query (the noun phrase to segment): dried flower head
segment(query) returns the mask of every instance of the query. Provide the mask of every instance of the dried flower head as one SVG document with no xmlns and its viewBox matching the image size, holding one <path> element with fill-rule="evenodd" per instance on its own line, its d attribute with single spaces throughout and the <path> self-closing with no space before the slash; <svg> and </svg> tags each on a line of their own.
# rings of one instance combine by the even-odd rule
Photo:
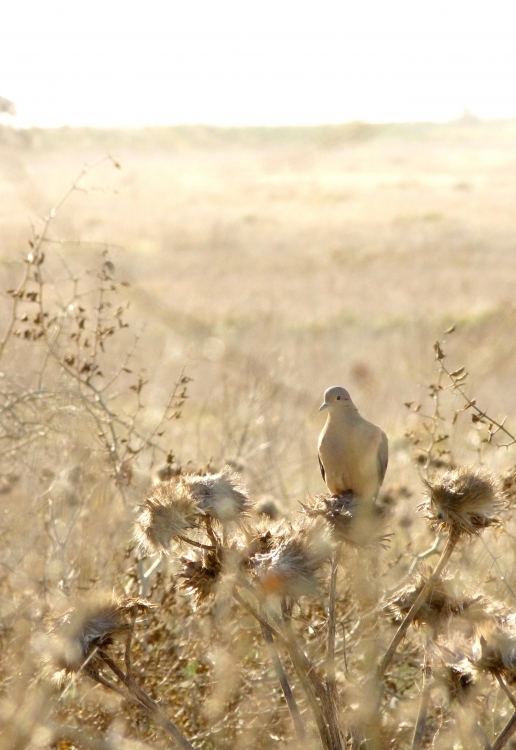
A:
<svg viewBox="0 0 516 750">
<path fill-rule="evenodd" d="M 134 537 L 142 548 L 145 554 L 161 554 L 168 553 L 173 539 L 183 534 L 187 530 L 195 526 L 198 519 L 198 511 L 191 497 L 181 483 L 172 480 L 157 484 L 151 496 L 144 501 L 141 511 L 135 524 Z"/>
<path fill-rule="evenodd" d="M 476 676 L 471 663 L 466 657 L 459 658 L 448 661 L 440 668 L 435 671 L 436 681 L 444 686 L 450 703 L 458 702 L 460 705 L 464 705 L 470 701 L 472 697 L 472 690 L 476 681 Z"/>
<path fill-rule="evenodd" d="M 225 465 L 219 473 L 209 473 L 202 475 L 183 475 L 179 481 L 179 485 L 185 494 L 189 496 L 199 512 L 223 523 L 236 520 L 242 515 L 247 513 L 251 507 L 247 490 L 242 483 L 240 477 L 229 465 Z"/>
<path fill-rule="evenodd" d="M 323 495 L 307 498 L 306 502 L 301 504 L 305 513 L 310 517 L 323 517 L 329 525 L 334 539 L 338 542 L 344 542 L 355 547 L 366 547 L 374 545 L 387 546 L 390 535 L 384 532 L 385 514 L 384 509 L 372 503 L 365 503 L 359 500 L 351 493 L 344 493 L 337 496 Z"/>
<path fill-rule="evenodd" d="M 244 567 L 252 567 L 252 560 L 257 555 L 264 555 L 269 553 L 287 536 L 291 533 L 291 527 L 285 520 L 273 521 L 262 517 L 261 519 L 250 524 L 243 528 L 242 541 L 240 548 L 242 555 L 241 560 Z"/>
<path fill-rule="evenodd" d="M 473 621 L 479 621 L 485 617 L 484 602 L 484 597 L 479 595 L 470 598 L 456 595 L 454 591 L 454 578 L 442 578 L 431 583 L 427 598 L 416 614 L 413 622 L 417 625 L 427 624 L 433 627 L 439 625 L 453 617 L 464 616 Z M 424 572 L 419 574 L 389 598 L 384 607 L 393 617 L 394 621 L 401 621 L 409 611 L 429 579 L 429 573 Z"/>
<path fill-rule="evenodd" d="M 316 593 L 320 584 L 318 575 L 322 566 L 328 561 L 331 553 L 331 543 L 328 525 L 321 519 L 315 519 L 305 524 L 299 529 L 290 529 L 289 532 L 273 539 L 273 546 L 268 553 L 255 555 L 250 561 L 261 592 L 266 595 L 277 594 L 297 599 L 301 596 Z"/>
<path fill-rule="evenodd" d="M 151 607 L 144 599 L 119 599 L 109 594 L 99 594 L 80 603 L 56 621 L 52 633 L 52 642 L 53 662 L 59 671 L 55 676 L 57 681 L 61 681 L 66 675 L 80 670 L 95 671 L 99 666 L 99 654 L 107 652 L 114 642 L 122 637 L 131 629 L 133 616 L 142 610 Z"/>
<path fill-rule="evenodd" d="M 461 467 L 447 471 L 438 481 L 425 483 L 430 492 L 429 498 L 422 506 L 427 507 L 432 525 L 441 530 L 446 530 L 457 535 L 477 534 L 487 527 L 502 524 L 497 515 L 505 507 L 499 479 L 486 468 L 481 466 Z"/>
<path fill-rule="evenodd" d="M 480 635 L 480 657 L 475 663 L 475 667 L 481 671 L 487 671 L 493 674 L 497 674 L 504 678 L 509 684 L 516 684 L 516 632 L 514 619 L 510 618 L 502 625 L 496 622 L 492 622 L 489 627 L 484 629 L 484 635 Z"/>
<path fill-rule="evenodd" d="M 220 578 L 222 567 L 221 550 L 217 549 L 216 551 L 194 550 L 189 558 L 185 556 L 180 558 L 183 566 L 179 576 L 184 579 L 181 586 L 194 596 L 197 604 L 199 604 L 214 593 L 215 587 Z"/>
</svg>

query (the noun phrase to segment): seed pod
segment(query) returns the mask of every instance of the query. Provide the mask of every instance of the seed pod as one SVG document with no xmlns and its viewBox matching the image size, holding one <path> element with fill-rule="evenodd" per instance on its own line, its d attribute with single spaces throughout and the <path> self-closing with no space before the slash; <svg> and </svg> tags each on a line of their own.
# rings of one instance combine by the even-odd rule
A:
<svg viewBox="0 0 516 750">
<path fill-rule="evenodd" d="M 145 554 L 165 554 L 169 552 L 172 540 L 196 525 L 198 518 L 198 511 L 192 499 L 182 485 L 172 480 L 160 483 L 155 487 L 152 495 L 144 501 L 141 511 L 135 524 L 134 535 L 135 540 L 139 543 Z"/>
<path fill-rule="evenodd" d="M 500 480 L 487 469 L 481 466 L 461 467 L 448 471 L 437 481 L 425 483 L 429 490 L 429 498 L 422 506 L 428 510 L 428 517 L 435 528 L 453 533 L 457 536 L 477 534 L 489 526 L 501 526 L 501 521 L 497 516 L 505 506 Z"/>
<path fill-rule="evenodd" d="M 200 513 L 208 516 L 222 523 L 238 520 L 242 515 L 246 515 L 251 508 L 248 492 L 242 483 L 239 475 L 232 470 L 230 466 L 226 465 L 216 474 L 209 473 L 205 475 L 183 475 L 179 480 L 178 485 L 185 496 L 190 497 Z"/>
<path fill-rule="evenodd" d="M 276 594 L 293 598 L 317 593 L 320 586 L 319 573 L 323 565 L 328 561 L 331 554 L 331 542 L 328 527 L 322 519 L 315 519 L 308 522 L 298 529 L 291 528 L 289 532 L 275 539 L 271 551 L 265 554 L 257 554 L 252 558 L 251 563 L 259 590 L 266 596 Z"/>
</svg>

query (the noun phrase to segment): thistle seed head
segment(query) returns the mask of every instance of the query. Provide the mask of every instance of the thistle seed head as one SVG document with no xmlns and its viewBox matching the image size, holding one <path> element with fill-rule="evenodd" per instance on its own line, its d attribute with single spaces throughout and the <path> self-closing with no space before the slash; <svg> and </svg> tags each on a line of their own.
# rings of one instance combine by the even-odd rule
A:
<svg viewBox="0 0 516 750">
<path fill-rule="evenodd" d="M 434 482 L 424 481 L 430 492 L 429 499 L 422 505 L 429 510 L 428 516 L 433 526 L 441 530 L 445 530 L 458 536 L 463 535 L 479 534 L 483 529 L 493 525 L 500 526 L 501 522 L 498 515 L 504 506 L 504 500 L 499 479 L 486 468 L 481 466 L 471 466 L 469 467 L 460 467 L 448 471 L 438 480 Z"/>
<path fill-rule="evenodd" d="M 479 621 L 485 617 L 484 605 L 485 601 L 481 595 L 470 598 L 456 595 L 453 589 L 454 579 L 450 578 L 442 578 L 432 583 L 426 599 L 414 618 L 414 623 L 419 626 L 426 624 L 434 627 L 455 617 L 464 616 L 473 621 Z M 395 622 L 401 621 L 409 611 L 429 579 L 429 571 L 418 575 L 389 598 L 384 607 L 392 616 Z"/>
<path fill-rule="evenodd" d="M 267 596 L 274 594 L 295 598 L 316 593 L 320 586 L 319 573 L 322 567 L 328 560 L 332 552 L 329 530 L 326 523 L 321 519 L 313 519 L 298 530 L 291 529 L 289 533 L 275 539 L 272 548 L 268 553 L 255 555 L 250 561 L 261 592 Z"/>
<path fill-rule="evenodd" d="M 186 491 L 182 484 L 172 480 L 157 484 L 151 496 L 144 501 L 141 511 L 135 523 L 134 536 L 145 554 L 168 554 L 173 539 L 187 530 L 195 526 L 198 518 L 198 511 L 191 497 Z"/>
<path fill-rule="evenodd" d="M 104 593 L 85 600 L 57 620 L 52 631 L 52 650 L 54 663 L 58 670 L 55 680 L 59 681 L 65 676 L 84 668 L 91 671 L 99 667 L 98 652 L 107 652 L 114 642 L 124 636 L 132 627 L 132 614 L 152 606 L 142 599 L 118 599 L 110 594 Z"/>
<path fill-rule="evenodd" d="M 469 660 L 465 658 L 461 658 L 445 664 L 439 669 L 436 670 L 436 680 L 444 686 L 450 703 L 458 703 L 463 706 L 467 704 L 471 699 L 476 680 L 476 675 Z"/>
<path fill-rule="evenodd" d="M 200 604 L 211 595 L 213 594 L 217 583 L 219 581 L 222 569 L 221 550 L 214 551 L 194 550 L 189 558 L 185 556 L 180 558 L 183 565 L 182 571 L 178 574 L 183 580 L 180 586 L 195 597 L 196 604 Z"/>
<path fill-rule="evenodd" d="M 514 622 L 506 622 L 504 626 L 491 622 L 491 627 L 484 630 L 485 635 L 480 635 L 480 658 L 475 662 L 475 666 L 478 670 L 500 675 L 510 684 L 516 684 L 516 631 L 514 627 Z"/>
<path fill-rule="evenodd" d="M 229 465 L 225 465 L 220 472 L 215 474 L 209 473 L 205 475 L 183 475 L 178 483 L 185 495 L 189 496 L 201 514 L 209 516 L 222 523 L 238 520 L 242 515 L 246 515 L 251 508 L 248 492 L 242 483 L 240 477 Z"/>
<path fill-rule="evenodd" d="M 385 513 L 384 509 L 372 503 L 365 503 L 359 500 L 351 493 L 345 493 L 338 496 L 318 495 L 307 499 L 305 503 L 301 503 L 303 509 L 308 517 L 321 517 L 326 520 L 331 530 L 334 542 L 343 542 L 357 548 L 379 545 L 385 548 L 388 544 L 390 535 L 385 533 Z"/>
</svg>

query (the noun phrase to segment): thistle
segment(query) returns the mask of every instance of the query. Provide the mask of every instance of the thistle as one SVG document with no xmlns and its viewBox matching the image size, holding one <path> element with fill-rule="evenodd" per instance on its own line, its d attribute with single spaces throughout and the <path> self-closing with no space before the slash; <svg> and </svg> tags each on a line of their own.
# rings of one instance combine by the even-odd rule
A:
<svg viewBox="0 0 516 750">
<path fill-rule="evenodd" d="M 173 480 L 159 483 L 155 488 L 152 495 L 144 501 L 141 511 L 135 524 L 134 535 L 135 540 L 139 543 L 145 554 L 167 554 L 170 550 L 170 546 L 174 538 L 181 538 L 185 531 L 197 525 L 198 517 L 198 511 L 190 495 L 185 490 L 185 486 Z"/>
<path fill-rule="evenodd" d="M 333 539 L 337 542 L 343 542 L 357 548 L 379 545 L 383 547 L 387 546 L 390 535 L 385 533 L 383 528 L 384 518 L 384 510 L 376 505 L 358 500 L 352 493 L 345 493 L 337 496 L 319 495 L 307 499 L 306 503 L 300 503 L 308 517 L 321 517 L 326 520 L 331 530 Z"/>
<path fill-rule="evenodd" d="M 320 569 L 328 561 L 331 554 L 331 543 L 327 525 L 319 518 L 306 524 L 297 530 L 293 529 L 276 539 L 270 552 L 263 554 L 256 554 L 250 561 L 261 592 L 266 595 L 278 594 L 296 599 L 302 596 L 316 593 L 320 585 L 319 576 Z"/>
<path fill-rule="evenodd" d="M 389 598 L 384 607 L 391 613 L 395 622 L 401 621 L 408 613 L 424 587 L 429 584 L 428 592 L 425 600 L 413 618 L 414 623 L 419 626 L 427 624 L 434 628 L 439 626 L 454 617 L 465 616 L 471 620 L 477 621 L 486 617 L 484 606 L 484 597 L 478 596 L 470 598 L 456 595 L 453 590 L 453 578 L 431 579 L 430 575 L 419 574 Z"/>
<path fill-rule="evenodd" d="M 54 661 L 58 669 L 55 678 L 58 682 L 71 673 L 84 669 L 88 671 L 96 671 L 100 666 L 100 655 L 107 653 L 115 642 L 124 636 L 132 628 L 131 615 L 151 606 L 144 599 L 118 599 L 109 594 L 98 594 L 93 597 L 80 603 L 74 608 L 57 620 L 52 632 Z"/>
<path fill-rule="evenodd" d="M 487 468 L 480 466 L 462 467 L 448 471 L 438 480 L 434 482 L 424 481 L 430 492 L 429 498 L 423 505 L 429 512 L 428 516 L 433 526 L 441 530 L 445 530 L 457 537 L 464 535 L 477 534 L 489 526 L 500 526 L 501 522 L 498 515 L 504 506 L 504 499 L 502 494 L 500 481 Z"/>
<path fill-rule="evenodd" d="M 180 559 L 183 565 L 182 571 L 178 574 L 183 580 L 181 587 L 185 589 L 194 596 L 197 604 L 199 604 L 213 594 L 217 583 L 219 581 L 222 568 L 221 551 L 197 551 L 192 552 L 192 557 L 181 557 Z"/>
<path fill-rule="evenodd" d="M 442 684 L 446 691 L 450 703 L 458 703 L 463 706 L 467 704 L 471 699 L 476 680 L 476 675 L 469 660 L 465 658 L 457 659 L 450 662 L 446 662 L 442 667 L 436 670 L 435 674 L 437 682 Z"/>
<path fill-rule="evenodd" d="M 513 618 L 509 618 L 503 625 L 492 623 L 490 627 L 484 631 L 479 640 L 480 650 L 480 657 L 475 663 L 476 670 L 487 671 L 506 680 L 510 684 L 516 684 L 516 631 Z"/>
<path fill-rule="evenodd" d="M 178 482 L 178 486 L 183 494 L 191 499 L 200 513 L 222 523 L 238 520 L 241 516 L 246 514 L 251 508 L 248 492 L 237 473 L 233 471 L 229 465 L 225 465 L 220 472 L 213 474 L 209 473 L 205 475 L 183 475 Z"/>
</svg>

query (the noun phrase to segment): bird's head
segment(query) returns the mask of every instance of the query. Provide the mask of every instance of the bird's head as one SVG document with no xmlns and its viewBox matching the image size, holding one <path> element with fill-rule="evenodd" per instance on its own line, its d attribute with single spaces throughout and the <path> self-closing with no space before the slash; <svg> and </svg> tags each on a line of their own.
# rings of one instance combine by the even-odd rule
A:
<svg viewBox="0 0 516 750">
<path fill-rule="evenodd" d="M 323 404 L 319 407 L 319 411 L 326 409 L 332 411 L 336 409 L 343 410 L 354 406 L 350 396 L 347 390 L 340 386 L 333 386 L 325 391 Z"/>
</svg>

